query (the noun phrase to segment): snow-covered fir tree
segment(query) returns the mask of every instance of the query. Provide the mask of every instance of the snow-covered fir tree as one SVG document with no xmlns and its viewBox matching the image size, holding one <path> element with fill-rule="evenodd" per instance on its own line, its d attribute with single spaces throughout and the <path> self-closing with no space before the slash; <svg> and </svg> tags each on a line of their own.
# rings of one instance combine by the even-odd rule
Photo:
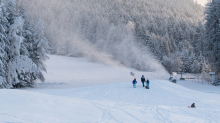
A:
<svg viewBox="0 0 220 123">
<path fill-rule="evenodd" d="M 204 43 L 206 39 L 205 36 L 205 32 L 206 34 L 205 28 L 202 22 L 199 22 L 199 24 L 195 31 L 193 43 L 192 41 L 192 44 L 194 48 L 195 55 L 198 57 L 201 55 L 205 55 L 203 54 L 204 50 Z"/>
<path fill-rule="evenodd" d="M 192 72 L 193 73 L 201 73 L 201 64 L 196 60 L 195 59 L 192 65 L 191 64 Z"/>
<path fill-rule="evenodd" d="M 207 9 L 205 13 L 206 13 L 206 24 L 205 22 L 206 34 L 205 50 L 204 54 L 209 58 L 209 61 L 212 67 L 212 71 L 213 70 L 217 72 L 220 72 L 220 1 L 218 0 L 212 0 L 211 2 L 207 4 Z"/>
<path fill-rule="evenodd" d="M 3 4 L 1 0 L 0 3 L 0 9 L 1 7 L 0 12 L 0 88 L 4 88 L 8 87 L 6 79 L 7 73 L 6 75 L 7 67 L 7 52 L 9 49 L 9 45 L 10 43 L 8 38 L 7 37 L 8 24 L 6 8 Z"/>
<path fill-rule="evenodd" d="M 22 14 L 21 9 L 18 8 L 15 0 L 7 0 L 3 6 L 1 3 L 1 28 L 0 32 L 1 36 L 0 43 L 2 44 L 0 48 L 1 53 L 0 54 L 0 67 L 1 65 L 0 74 L 0 88 L 8 88 L 21 86 L 25 87 L 26 86 L 32 86 L 37 79 L 44 81 L 44 78 L 41 70 L 46 71 L 46 69 L 43 64 L 47 57 L 45 53 L 48 51 L 48 45 L 47 41 L 44 36 L 42 25 L 38 24 L 36 28 L 29 30 L 28 26 L 32 27 L 28 22 L 27 18 Z M 35 53 L 34 55 L 30 53 Z M 34 33 L 32 36 L 32 32 Z"/>
</svg>

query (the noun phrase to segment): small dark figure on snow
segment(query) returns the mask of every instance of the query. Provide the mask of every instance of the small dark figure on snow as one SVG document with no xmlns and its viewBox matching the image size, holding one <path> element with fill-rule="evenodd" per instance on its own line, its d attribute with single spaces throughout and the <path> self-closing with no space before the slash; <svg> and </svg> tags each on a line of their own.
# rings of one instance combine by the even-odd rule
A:
<svg viewBox="0 0 220 123">
<path fill-rule="evenodd" d="M 144 88 L 144 86 L 145 79 L 144 75 L 142 75 L 141 80 L 141 81 L 143 85 Z"/>
<path fill-rule="evenodd" d="M 195 108 L 195 104 L 194 102 L 191 106 L 191 108 Z"/>
<path fill-rule="evenodd" d="M 132 81 L 134 89 L 135 87 L 136 89 L 136 84 L 137 82 L 135 77 L 133 81 Z"/>
<path fill-rule="evenodd" d="M 149 83 L 150 83 L 148 78 L 146 82 L 146 83 L 149 89 Z"/>
</svg>

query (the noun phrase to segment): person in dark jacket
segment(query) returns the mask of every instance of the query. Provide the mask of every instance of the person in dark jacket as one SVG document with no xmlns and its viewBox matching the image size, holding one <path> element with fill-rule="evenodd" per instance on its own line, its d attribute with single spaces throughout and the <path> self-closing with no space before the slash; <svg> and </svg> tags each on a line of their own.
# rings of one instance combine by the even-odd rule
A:
<svg viewBox="0 0 220 123">
<path fill-rule="evenodd" d="M 191 106 L 191 108 L 195 108 L 195 104 L 194 102 Z"/>
<path fill-rule="evenodd" d="M 134 89 L 135 87 L 136 89 L 136 84 L 137 82 L 135 77 L 133 81 L 132 81 Z"/>
<path fill-rule="evenodd" d="M 144 86 L 145 79 L 144 75 L 142 75 L 141 80 L 141 81 L 143 85 L 144 88 Z"/>
<path fill-rule="evenodd" d="M 147 85 L 145 86 L 148 86 L 149 89 L 149 82 L 150 84 L 149 79 L 147 79 L 146 83 Z"/>
</svg>

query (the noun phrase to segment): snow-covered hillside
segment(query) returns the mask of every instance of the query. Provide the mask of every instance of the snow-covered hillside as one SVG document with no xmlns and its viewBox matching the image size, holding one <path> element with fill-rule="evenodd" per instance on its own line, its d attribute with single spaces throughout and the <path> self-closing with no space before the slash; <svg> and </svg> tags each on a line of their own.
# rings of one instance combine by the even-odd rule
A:
<svg viewBox="0 0 220 123">
<path fill-rule="evenodd" d="M 73 58 L 58 56 L 50 56 L 51 58 L 47 63 L 48 69 L 48 73 L 45 75 L 47 80 L 45 84 L 37 84 L 37 88 L 17 90 L 0 90 L 0 110 L 0 122 L 6 123 L 11 122 L 34 123 L 36 122 L 41 123 L 80 123 L 84 122 L 89 123 L 107 123 L 105 122 L 114 123 L 122 122 L 125 123 L 162 123 L 166 122 L 179 123 L 187 122 L 200 123 L 215 123 L 219 122 L 220 116 L 220 92 L 210 93 L 192 90 L 177 84 L 173 84 L 167 80 L 163 80 L 166 75 L 159 73 L 150 73 L 134 71 L 138 80 L 137 88 L 133 88 L 131 82 L 133 78 L 130 75 L 130 69 L 119 67 L 106 66 L 94 63 L 90 63 L 81 58 Z M 150 90 L 143 88 L 139 79 L 142 74 L 150 78 Z M 195 109 L 186 107 L 193 103 L 197 104 Z M 207 86 L 207 88 L 211 88 L 214 86 Z"/>
<path fill-rule="evenodd" d="M 161 79 L 168 78 L 169 74 L 163 69 L 160 71 L 156 73 L 150 72 L 143 72 L 137 71 L 133 69 L 117 66 L 106 66 L 101 64 L 88 62 L 85 58 L 78 58 L 66 57 L 54 55 L 49 55 L 50 59 L 46 63 L 47 71 L 49 72 L 45 73 L 46 82 L 43 84 L 37 84 L 37 87 L 47 87 L 52 85 L 60 88 L 61 87 L 79 87 L 92 85 L 109 83 L 126 82 L 131 82 L 133 78 L 130 74 L 131 71 L 135 73 L 135 77 L 140 78 L 140 77 L 143 73 L 147 78 L 152 79 L 156 79 L 160 78 Z"/>
</svg>

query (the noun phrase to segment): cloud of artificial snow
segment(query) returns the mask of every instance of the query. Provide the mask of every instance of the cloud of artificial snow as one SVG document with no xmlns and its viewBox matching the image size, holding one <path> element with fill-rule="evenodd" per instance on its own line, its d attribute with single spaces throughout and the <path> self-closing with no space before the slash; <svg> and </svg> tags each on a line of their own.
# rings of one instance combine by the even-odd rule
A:
<svg viewBox="0 0 220 123">
<path fill-rule="evenodd" d="M 100 33 L 109 34 L 108 41 L 102 38 L 98 38 L 100 39 L 94 45 L 81 35 L 90 29 L 84 29 L 81 24 L 87 25 L 92 24 L 87 21 L 87 19 L 92 21 L 93 17 L 85 17 L 83 14 L 89 11 L 88 6 L 87 0 L 83 0 L 79 1 L 75 0 L 18 0 L 18 3 L 27 10 L 28 14 L 33 22 L 41 18 L 45 26 L 45 32 L 49 40 L 53 41 L 57 46 L 61 46 L 66 43 L 73 46 L 74 49 L 81 51 L 84 56 L 95 61 L 101 62 L 108 65 L 119 65 L 123 64 L 129 67 L 136 67 L 133 65 L 138 65 L 140 68 L 145 67 L 149 71 L 159 71 L 165 73 L 166 72 L 162 65 L 155 60 L 150 54 L 146 48 L 140 46 L 134 42 L 134 37 L 132 33 L 133 23 L 129 21 L 127 25 L 120 25 L 119 22 L 117 26 L 107 25 L 105 24 L 106 20 L 103 20 L 94 26 L 100 25 L 101 22 L 104 28 L 99 29 Z M 102 37 L 103 35 L 101 34 L 96 37 Z M 117 43 L 116 40 L 120 40 Z M 108 57 L 112 55 L 114 57 Z"/>
</svg>

